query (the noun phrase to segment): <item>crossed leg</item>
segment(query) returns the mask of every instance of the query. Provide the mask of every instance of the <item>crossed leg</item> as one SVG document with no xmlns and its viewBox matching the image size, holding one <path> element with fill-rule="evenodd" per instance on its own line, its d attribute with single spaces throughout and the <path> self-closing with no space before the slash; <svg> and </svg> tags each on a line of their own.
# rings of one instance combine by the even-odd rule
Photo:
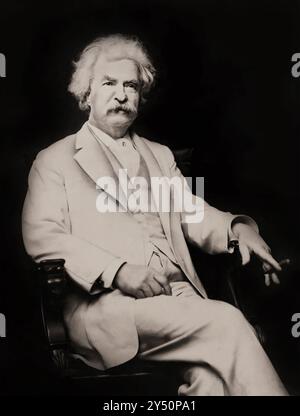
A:
<svg viewBox="0 0 300 416">
<path fill-rule="evenodd" d="M 201 396 L 212 395 L 287 395 L 286 391 L 266 354 L 260 344 L 252 328 L 239 310 L 224 302 L 200 298 L 189 282 L 172 282 L 172 297 L 164 295 L 135 300 L 134 305 L 135 320 L 140 344 L 138 358 L 142 360 L 177 362 L 182 362 L 186 364 L 183 376 L 185 382 L 178 389 L 178 395 L 197 395 Z"/>
</svg>

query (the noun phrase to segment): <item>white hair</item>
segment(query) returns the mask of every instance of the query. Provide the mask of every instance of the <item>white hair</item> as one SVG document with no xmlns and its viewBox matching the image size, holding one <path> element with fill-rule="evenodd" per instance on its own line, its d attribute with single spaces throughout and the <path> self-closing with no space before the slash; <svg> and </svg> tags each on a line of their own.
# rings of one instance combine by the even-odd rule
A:
<svg viewBox="0 0 300 416">
<path fill-rule="evenodd" d="M 75 68 L 68 89 L 75 97 L 79 103 L 79 107 L 83 110 L 87 110 L 89 107 L 87 103 L 87 99 L 89 95 L 91 82 L 94 75 L 93 72 L 95 65 L 100 55 L 103 55 L 110 60 L 131 59 L 137 64 L 141 85 L 141 101 L 145 102 L 145 96 L 150 90 L 153 85 L 156 71 L 144 46 L 138 38 L 127 36 L 120 34 L 114 34 L 97 38 L 84 49 L 76 62 L 73 62 Z"/>
</svg>

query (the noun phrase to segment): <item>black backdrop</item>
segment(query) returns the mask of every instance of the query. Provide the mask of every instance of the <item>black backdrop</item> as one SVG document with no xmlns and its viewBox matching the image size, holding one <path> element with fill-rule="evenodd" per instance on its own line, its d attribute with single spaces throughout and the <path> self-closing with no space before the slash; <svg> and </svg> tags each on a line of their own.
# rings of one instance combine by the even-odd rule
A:
<svg viewBox="0 0 300 416">
<path fill-rule="evenodd" d="M 31 264 L 24 252 L 20 229 L 20 215 L 25 194 L 28 171 L 36 153 L 54 141 L 78 129 L 85 119 L 67 90 L 72 67 L 71 62 L 88 41 L 101 34 L 118 32 L 136 34 L 146 43 L 159 70 L 157 85 L 136 124 L 137 131 L 143 135 L 174 147 L 194 146 L 194 175 L 205 176 L 205 193 L 207 201 L 224 210 L 247 213 L 256 219 L 263 235 L 279 259 L 289 257 L 293 260 L 290 270 L 283 274 L 282 286 L 266 290 L 262 284 L 262 276 L 250 266 L 245 270 L 245 276 L 253 287 L 253 279 L 260 279 L 259 290 L 252 288 L 251 298 L 266 324 L 273 340 L 269 351 L 278 369 L 292 390 L 300 393 L 300 340 L 291 337 L 291 314 L 300 312 L 299 269 L 299 187 L 300 79 L 291 76 L 291 56 L 300 50 L 300 1 L 218 1 L 214 0 L 156 1 L 69 1 L 35 3 L 11 1 L 1 6 L 0 25 L 0 52 L 5 54 L 7 61 L 7 78 L 0 78 L 1 173 L 2 253 L 0 293 L 1 299 L 0 312 L 5 313 L 7 321 L 7 339 L 0 339 L 3 393 L 28 393 L 43 392 L 50 388 L 50 377 L 45 370 L 40 347 L 36 283 L 29 271 Z"/>
</svg>

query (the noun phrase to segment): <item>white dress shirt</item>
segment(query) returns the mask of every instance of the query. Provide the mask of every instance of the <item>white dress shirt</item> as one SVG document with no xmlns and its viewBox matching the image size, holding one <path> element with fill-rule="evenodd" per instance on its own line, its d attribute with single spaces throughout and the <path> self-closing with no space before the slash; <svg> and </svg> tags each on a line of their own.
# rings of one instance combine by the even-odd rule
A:
<svg viewBox="0 0 300 416">
<path fill-rule="evenodd" d="M 129 133 L 127 132 L 125 136 L 118 139 L 114 139 L 106 133 L 94 126 L 88 123 L 89 128 L 93 131 L 96 139 L 103 144 L 108 147 L 118 160 L 124 169 L 127 169 L 127 175 L 131 178 L 137 175 L 139 167 L 140 161 L 140 156 L 137 150 L 136 150 L 134 142 L 131 138 Z"/>
</svg>

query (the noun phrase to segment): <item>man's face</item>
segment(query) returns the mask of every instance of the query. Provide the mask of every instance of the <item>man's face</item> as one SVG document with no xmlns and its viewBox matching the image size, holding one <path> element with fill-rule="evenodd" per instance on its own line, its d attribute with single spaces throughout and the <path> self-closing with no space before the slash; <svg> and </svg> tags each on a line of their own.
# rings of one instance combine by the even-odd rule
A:
<svg viewBox="0 0 300 416">
<path fill-rule="evenodd" d="M 89 98 L 90 110 L 90 121 L 105 132 L 111 135 L 117 131 L 125 133 L 137 116 L 140 94 L 140 84 L 137 66 L 132 60 L 126 59 L 111 61 L 99 59 L 94 68 L 94 78 L 91 84 L 91 90 Z"/>
</svg>

